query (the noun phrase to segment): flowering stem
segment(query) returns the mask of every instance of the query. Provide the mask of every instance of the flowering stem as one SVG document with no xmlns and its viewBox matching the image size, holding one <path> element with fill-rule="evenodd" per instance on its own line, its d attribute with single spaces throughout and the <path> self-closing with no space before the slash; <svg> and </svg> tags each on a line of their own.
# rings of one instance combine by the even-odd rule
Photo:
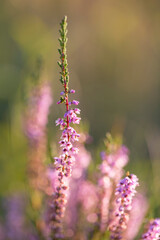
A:
<svg viewBox="0 0 160 240">
<path fill-rule="evenodd" d="M 112 239 L 117 240 L 122 239 L 122 235 L 126 228 L 129 220 L 129 213 L 132 207 L 132 200 L 136 192 L 136 188 L 139 184 L 137 176 L 128 172 L 127 171 L 127 175 L 124 179 L 120 180 L 117 186 L 115 194 L 116 196 L 115 207 L 112 221 L 110 222 L 109 226 L 110 234 L 111 232 L 110 239 Z"/>
<path fill-rule="evenodd" d="M 65 207 L 67 202 L 67 198 L 68 180 L 71 175 L 73 162 L 74 162 L 74 157 L 73 155 L 77 153 L 78 149 L 73 146 L 72 142 L 78 141 L 79 135 L 74 129 L 74 128 L 70 126 L 71 123 L 75 124 L 79 124 L 80 118 L 76 115 L 81 113 L 80 112 L 79 108 L 69 109 L 69 106 L 73 104 L 78 106 L 79 102 L 75 100 L 69 101 L 68 97 L 70 93 L 75 93 L 74 89 L 69 90 L 68 84 L 69 82 L 69 78 L 67 58 L 66 52 L 67 34 L 67 17 L 65 16 L 61 23 L 60 36 L 59 40 L 61 48 L 58 50 L 60 54 L 60 60 L 58 64 L 61 69 L 60 75 L 60 81 L 64 87 L 64 91 L 62 91 L 60 95 L 61 95 L 60 100 L 56 103 L 59 104 L 64 103 L 65 105 L 66 111 L 63 118 L 58 118 L 56 121 L 56 125 L 60 125 L 60 129 L 63 130 L 61 138 L 59 142 L 62 149 L 62 153 L 59 157 L 55 157 L 55 166 L 58 173 L 58 179 L 59 183 L 54 194 L 54 198 L 53 203 L 54 203 L 53 212 L 50 221 L 51 233 L 54 238 L 52 239 L 59 239 L 63 238 L 62 229 L 62 219 L 64 215 L 65 211 Z"/>
</svg>

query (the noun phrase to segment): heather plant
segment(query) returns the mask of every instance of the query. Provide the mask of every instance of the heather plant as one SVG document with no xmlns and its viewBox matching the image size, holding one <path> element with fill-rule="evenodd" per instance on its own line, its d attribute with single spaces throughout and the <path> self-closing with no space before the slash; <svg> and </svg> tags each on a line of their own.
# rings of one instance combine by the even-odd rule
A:
<svg viewBox="0 0 160 240">
<path fill-rule="evenodd" d="M 58 181 L 54 192 L 50 210 L 50 217 L 49 222 L 51 239 L 60 239 L 64 238 L 75 239 L 86 239 L 94 238 L 94 235 L 99 236 L 99 239 L 103 238 L 107 231 L 110 239 L 120 239 L 125 238 L 125 234 L 129 221 L 131 213 L 133 200 L 136 193 L 136 188 L 139 184 L 139 181 L 136 175 L 127 172 L 126 177 L 122 179 L 123 171 L 124 166 L 128 163 L 128 149 L 124 146 L 115 142 L 110 135 L 107 136 L 106 147 L 108 152 L 101 152 L 102 162 L 100 166 L 100 175 L 97 187 L 95 183 L 89 183 L 86 177 L 80 184 L 80 191 L 77 192 L 78 198 L 76 200 L 73 190 L 69 189 L 70 185 L 79 184 L 73 181 L 73 177 L 71 175 L 73 167 L 73 162 L 76 160 L 78 164 L 78 158 L 73 156 L 79 150 L 71 143 L 78 140 L 80 136 L 69 124 L 79 124 L 80 118 L 76 115 L 80 113 L 80 110 L 76 108 L 72 109 L 68 108 L 73 104 L 78 105 L 79 102 L 75 100 L 69 101 L 68 97 L 70 93 L 75 93 L 75 90 L 70 90 L 68 85 L 69 81 L 67 58 L 66 54 L 67 32 L 67 18 L 62 19 L 59 42 L 61 47 L 59 50 L 61 62 L 57 62 L 61 69 L 60 75 L 61 73 L 60 81 L 64 88 L 64 92 L 62 90 L 60 100 L 56 103 L 60 104 L 65 103 L 66 111 L 63 118 L 59 118 L 56 122 L 56 125 L 60 125 L 60 129 L 62 130 L 62 135 L 59 143 L 62 148 L 62 154 L 58 157 L 55 158 L 55 168 L 58 173 L 57 177 Z M 93 225 L 89 231 L 83 230 L 79 235 L 75 232 L 79 230 L 75 227 L 71 228 L 69 226 L 63 232 L 64 218 L 66 212 L 67 201 L 72 213 L 66 217 L 74 219 L 73 225 L 80 220 L 84 222 L 87 220 Z M 80 207 L 78 211 L 83 212 L 86 218 L 77 218 L 82 215 L 75 210 L 76 202 L 78 202 Z M 71 202 L 74 198 L 74 204 L 69 205 L 69 198 Z M 79 172 L 75 173 L 78 175 L 81 170 L 77 163 Z M 97 235 L 98 230 L 101 234 Z M 84 227 L 83 223 L 80 227 Z M 88 233 L 92 231 L 92 235 Z M 72 222 L 71 219 L 67 222 Z M 100 227 L 97 228 L 97 223 Z M 95 226 L 96 232 L 94 229 Z"/>
<path fill-rule="evenodd" d="M 6 227 L 5 235 L 4 239 L 11 239 L 16 240 L 27 239 L 27 232 L 25 228 L 25 218 L 24 211 L 25 201 L 24 196 L 20 196 L 22 195 L 16 193 L 15 195 L 11 196 L 10 196 L 6 199 L 5 200 L 6 215 L 6 224 L 5 229 Z"/>
<path fill-rule="evenodd" d="M 45 164 L 46 152 L 46 126 L 48 121 L 49 109 L 52 103 L 52 97 L 50 85 L 48 81 L 43 81 L 38 84 L 32 88 L 30 94 L 27 108 L 25 113 L 24 124 L 24 129 L 28 142 L 28 166 L 29 182 L 33 189 L 39 191 L 49 193 L 50 189 L 49 188 L 49 183 L 46 175 L 47 173 Z"/>
<path fill-rule="evenodd" d="M 100 205 L 100 228 L 102 232 L 105 232 L 106 230 L 107 225 L 109 221 L 110 214 L 109 209 L 110 202 L 112 198 L 114 189 L 115 189 L 116 185 L 121 178 L 123 174 L 123 167 L 128 163 L 129 159 L 128 154 L 128 150 L 125 146 L 121 144 L 122 139 L 113 139 L 111 135 L 107 133 L 105 142 L 106 148 L 106 153 L 105 151 L 101 152 L 101 156 L 102 162 L 100 165 L 100 177 L 98 183 L 99 183 Z"/>
<path fill-rule="evenodd" d="M 28 187 L 29 196 L 29 200 L 26 206 L 27 210 L 26 211 L 32 223 L 30 227 L 32 229 L 30 234 L 27 238 L 35 236 L 41 238 L 44 233 L 44 222 L 42 216 L 44 207 L 43 202 L 45 195 L 50 195 L 52 192 L 52 188 L 50 179 L 48 175 L 48 166 L 46 165 L 47 147 L 47 125 L 48 121 L 49 109 L 53 101 L 51 90 L 51 87 L 49 81 L 39 80 L 39 71 L 34 84 L 32 83 L 29 89 L 27 99 L 27 104 L 23 118 L 23 128 L 25 135 L 27 139 L 28 147 L 28 156 L 27 169 L 29 188 Z"/>
<path fill-rule="evenodd" d="M 143 194 L 138 193 L 133 200 L 132 204 L 132 208 L 129 215 L 129 219 L 128 223 L 127 228 L 123 235 L 125 239 L 130 240 L 131 240 L 135 239 L 139 231 L 145 217 L 148 210 L 148 201 L 145 195 Z"/>
<path fill-rule="evenodd" d="M 81 202 L 79 198 L 80 195 L 83 191 L 83 183 L 84 183 L 86 179 L 87 169 L 92 159 L 91 156 L 90 152 L 86 150 L 85 143 L 86 142 L 88 137 L 86 133 L 81 133 L 80 136 L 79 142 L 77 142 L 76 146 L 79 150 L 79 154 L 77 154 L 75 163 L 73 167 L 72 174 L 69 185 L 70 189 L 69 192 L 68 201 L 66 207 L 66 212 L 64 220 L 64 223 L 66 231 L 66 236 L 68 237 L 72 237 L 75 235 L 77 235 L 79 227 L 78 223 L 80 216 L 80 202 Z"/>
<path fill-rule="evenodd" d="M 47 153 L 47 127 L 49 108 L 53 101 L 50 86 L 48 82 L 44 81 L 35 86 L 30 93 L 29 102 L 26 112 L 24 122 L 24 131 L 28 141 L 28 174 L 30 189 L 29 193 L 30 209 L 31 214 L 28 214 L 25 218 L 26 206 L 18 196 L 10 199 L 6 201 L 6 223 L 0 225 L 0 240 L 22 240 L 26 239 L 33 240 L 59 240 L 63 239 L 70 240 L 131 240 L 138 239 L 156 240 L 160 239 L 160 218 L 150 220 L 146 225 L 144 232 L 141 237 L 138 235 L 145 218 L 148 208 L 148 201 L 143 193 L 137 193 L 137 188 L 140 184 L 138 177 L 136 175 L 124 170 L 129 161 L 129 150 L 122 143 L 122 139 L 112 137 L 110 133 L 106 135 L 105 144 L 105 150 L 101 152 L 101 161 L 98 167 L 93 165 L 93 160 L 94 156 L 88 151 L 86 145 L 88 134 L 84 132 L 78 127 L 81 119 L 78 115 L 80 114 L 80 109 L 76 107 L 80 102 L 71 98 L 76 90 L 69 88 L 69 76 L 67 58 L 67 17 L 64 17 L 61 23 L 59 43 L 60 47 L 59 51 L 60 57 L 58 64 L 60 68 L 60 82 L 63 88 L 60 94 L 60 100 L 56 103 L 64 105 L 65 111 L 62 117 L 56 119 L 56 125 L 60 126 L 61 134 L 59 142 L 60 148 L 58 157 L 53 157 L 53 161 L 47 165 L 45 161 Z M 90 174 L 88 170 L 92 161 L 92 168 L 94 168 Z M 27 225 L 30 220 L 31 224 Z"/>
<path fill-rule="evenodd" d="M 49 225 L 51 230 L 51 237 L 58 239 L 63 238 L 62 225 L 62 220 L 64 216 L 68 195 L 68 190 L 69 186 L 68 186 L 72 171 L 73 164 L 75 160 L 74 155 L 78 153 L 78 148 L 73 146 L 73 143 L 79 139 L 79 135 L 71 125 L 72 124 L 80 124 L 80 118 L 76 116 L 80 113 L 80 109 L 76 108 L 70 108 L 71 105 L 77 105 L 80 103 L 75 100 L 69 101 L 69 94 L 74 94 L 75 90 L 69 88 L 69 76 L 67 58 L 66 50 L 67 38 L 67 17 L 64 17 L 61 23 L 60 36 L 59 40 L 60 44 L 59 55 L 60 53 L 60 61 L 58 64 L 61 70 L 60 75 L 60 81 L 63 86 L 64 90 L 59 94 L 61 95 L 60 99 L 56 104 L 65 104 L 66 111 L 63 117 L 56 120 L 56 125 L 60 125 L 60 129 L 62 130 L 61 140 L 59 142 L 61 149 L 62 147 L 62 152 L 60 156 L 55 158 L 55 168 L 58 173 L 58 185 L 56 188 L 56 192 L 53 193 L 53 205 L 50 210 L 51 212 L 49 221 Z"/>
<path fill-rule="evenodd" d="M 109 230 L 111 233 L 111 239 L 121 239 L 123 231 L 127 228 L 127 224 L 128 224 L 130 210 L 132 209 L 132 201 L 134 196 L 136 192 L 136 188 L 139 184 L 138 179 L 136 175 L 127 173 L 127 175 L 124 179 L 120 180 L 117 186 L 115 193 L 116 196 L 115 201 L 115 206 L 113 212 L 113 218 L 110 224 L 109 225 Z"/>
</svg>

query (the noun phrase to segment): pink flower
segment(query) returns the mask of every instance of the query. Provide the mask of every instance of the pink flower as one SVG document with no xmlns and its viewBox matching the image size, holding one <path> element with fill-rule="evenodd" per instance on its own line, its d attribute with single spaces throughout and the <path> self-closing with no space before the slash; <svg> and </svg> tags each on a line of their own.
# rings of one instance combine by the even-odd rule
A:
<svg viewBox="0 0 160 240">
<path fill-rule="evenodd" d="M 75 100 L 73 100 L 68 104 L 72 105 L 70 104 L 78 105 L 79 103 L 79 101 Z"/>
<path fill-rule="evenodd" d="M 123 237 L 128 240 L 134 240 L 139 231 L 140 227 L 147 212 L 148 208 L 148 203 L 146 197 L 141 194 L 137 194 L 135 198 L 133 200 L 132 204 L 132 208 L 129 215 L 129 220 L 126 231 L 124 233 Z"/>
<path fill-rule="evenodd" d="M 123 167 L 127 164 L 128 160 L 128 149 L 124 146 L 118 146 L 114 141 L 111 146 L 110 145 L 111 151 L 107 152 L 101 152 L 102 164 L 100 165 L 101 177 L 99 180 L 99 192 L 101 201 L 100 204 L 100 219 L 101 223 L 100 224 L 100 228 L 102 232 L 106 231 L 108 220 L 109 222 L 109 208 L 110 200 L 112 196 L 113 192 L 113 190 L 115 186 L 121 177 L 123 173 Z"/>
<path fill-rule="evenodd" d="M 29 145 L 29 159 L 28 166 L 29 180 L 31 185 L 34 189 L 42 191 L 48 194 L 47 191 L 49 184 L 47 177 L 46 171 L 46 167 L 44 163 L 46 152 L 46 128 L 48 120 L 49 110 L 53 100 L 52 99 L 51 89 L 49 83 L 43 82 L 39 85 L 34 87 L 30 94 L 28 105 L 26 112 L 25 119 L 25 133 L 28 139 Z"/>
<path fill-rule="evenodd" d="M 34 89 L 31 95 L 30 101 L 28 105 L 25 122 L 25 132 L 28 138 L 33 141 L 38 141 L 44 134 L 46 125 L 48 121 L 48 117 L 50 105 L 52 104 L 52 100 L 51 91 L 50 87 L 48 83 L 44 82 L 39 86 Z"/>
<path fill-rule="evenodd" d="M 88 181 L 83 181 L 79 190 L 78 196 L 78 200 L 82 205 L 83 209 L 88 220 L 92 219 L 91 216 L 94 216 L 94 219 L 98 220 L 97 219 L 97 215 L 95 219 L 95 215 L 97 210 L 98 200 L 98 196 L 97 187 L 92 183 Z M 92 223 L 92 220 L 91 221 Z"/>
<path fill-rule="evenodd" d="M 137 176 L 133 174 L 129 174 L 124 179 L 120 180 L 117 186 L 115 194 L 116 195 L 115 208 L 113 212 L 113 218 L 109 225 L 109 229 L 111 234 L 111 239 L 120 239 L 122 238 L 122 234 L 127 227 L 127 224 L 129 220 L 129 212 L 132 208 L 132 200 L 136 192 L 136 187 L 140 185 L 139 184 Z"/>
<path fill-rule="evenodd" d="M 73 93 L 75 93 L 75 91 L 76 90 L 72 89 L 68 92 Z"/>
<path fill-rule="evenodd" d="M 142 236 L 142 239 L 149 240 L 159 240 L 160 238 L 160 219 L 158 218 L 156 219 L 150 220 L 149 224 L 148 225 L 146 233 L 145 232 Z"/>
</svg>

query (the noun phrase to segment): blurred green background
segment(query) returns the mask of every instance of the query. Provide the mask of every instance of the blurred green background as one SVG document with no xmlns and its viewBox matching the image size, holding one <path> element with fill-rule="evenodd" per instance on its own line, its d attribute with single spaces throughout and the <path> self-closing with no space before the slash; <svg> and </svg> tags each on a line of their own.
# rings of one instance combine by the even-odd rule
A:
<svg viewBox="0 0 160 240">
<path fill-rule="evenodd" d="M 59 23 L 64 15 L 68 15 L 68 38 L 68 57 L 70 76 L 70 86 L 76 89 L 76 99 L 80 100 L 81 116 L 83 120 L 88 121 L 93 142 L 91 147 L 94 151 L 102 142 L 106 132 L 120 133 L 124 135 L 125 144 L 129 147 L 131 155 L 131 168 L 146 179 L 148 185 L 151 178 L 152 191 L 154 181 L 155 192 L 159 193 L 159 182 L 160 136 L 160 69 L 159 65 L 160 59 L 160 1 L 138 0 L 132 1 L 124 0 L 120 1 L 108 0 L 7 0 L 1 0 L 0 13 L 0 130 L 1 134 L 0 143 L 0 192 L 4 194 L 15 189 L 23 189 L 26 176 L 27 148 L 26 140 L 22 132 L 23 125 L 22 118 L 26 100 L 26 87 L 28 82 L 32 80 L 37 68 L 37 59 L 43 59 L 43 68 L 41 72 L 41 77 L 52 82 L 54 102 L 51 111 L 49 125 L 49 132 L 51 139 L 55 140 L 55 134 L 57 130 L 54 125 L 55 119 L 62 114 L 62 109 L 54 103 L 59 100 L 59 93 L 62 89 L 59 80 L 59 70 L 57 66 L 58 52 Z"/>
</svg>

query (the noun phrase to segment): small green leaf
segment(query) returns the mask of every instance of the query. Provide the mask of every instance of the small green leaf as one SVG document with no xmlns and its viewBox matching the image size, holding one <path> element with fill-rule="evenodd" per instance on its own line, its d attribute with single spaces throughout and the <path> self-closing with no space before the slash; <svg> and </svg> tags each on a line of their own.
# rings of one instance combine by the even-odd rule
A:
<svg viewBox="0 0 160 240">
<path fill-rule="evenodd" d="M 61 69 L 62 67 L 62 65 L 60 61 L 58 61 L 57 64 L 58 64 Z"/>
</svg>

